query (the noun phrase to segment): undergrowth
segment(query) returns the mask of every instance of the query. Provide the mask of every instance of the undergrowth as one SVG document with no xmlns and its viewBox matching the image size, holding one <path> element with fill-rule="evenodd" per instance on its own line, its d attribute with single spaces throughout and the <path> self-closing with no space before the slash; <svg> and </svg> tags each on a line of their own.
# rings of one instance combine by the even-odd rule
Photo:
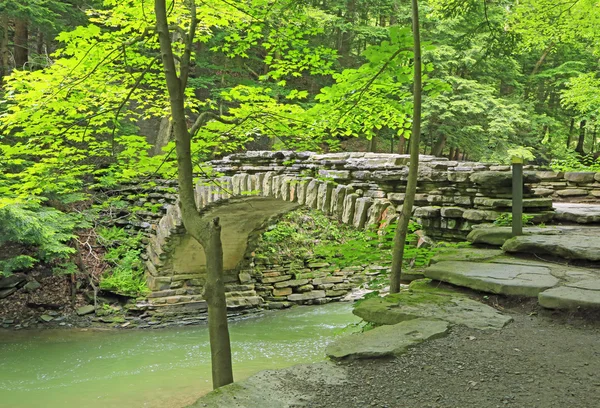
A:
<svg viewBox="0 0 600 408">
<path fill-rule="evenodd" d="M 337 222 L 329 218 L 319 211 L 313 211 L 306 209 L 301 209 L 289 213 L 277 224 L 273 226 L 262 235 L 256 252 L 258 257 L 262 256 L 272 260 L 298 262 L 317 259 L 324 260 L 340 268 L 361 265 L 390 264 L 392 256 L 393 240 L 396 224 L 391 224 L 384 228 L 378 230 L 374 227 L 364 231 L 360 231 L 354 228 Z M 416 243 L 418 238 L 413 232 L 421 227 L 415 223 L 411 223 L 404 254 L 404 259 L 407 266 L 422 266 L 428 264 L 435 250 L 431 248 L 417 247 Z"/>
<path fill-rule="evenodd" d="M 111 269 L 103 274 L 100 283 L 100 288 L 106 290 L 123 295 L 133 297 L 143 295 L 149 292 L 144 275 L 144 270 L 141 258 L 143 234 L 131 235 L 125 230 L 121 228 L 115 227 L 108 228 L 104 227 L 97 228 L 98 242 L 104 247 L 106 251 L 103 259 L 111 265 Z"/>
</svg>

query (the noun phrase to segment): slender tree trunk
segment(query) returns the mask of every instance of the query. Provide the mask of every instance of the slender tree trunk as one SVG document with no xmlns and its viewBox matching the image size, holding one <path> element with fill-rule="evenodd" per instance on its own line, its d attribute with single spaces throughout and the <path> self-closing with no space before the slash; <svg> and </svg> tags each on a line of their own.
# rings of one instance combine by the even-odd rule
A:
<svg viewBox="0 0 600 408">
<path fill-rule="evenodd" d="M 406 139 L 403 134 L 399 137 L 398 146 L 398 154 L 405 154 L 406 140 Z"/>
<path fill-rule="evenodd" d="M 28 22 L 22 19 L 18 19 L 15 21 L 14 44 L 14 49 L 15 69 L 25 69 L 28 62 Z"/>
<path fill-rule="evenodd" d="M 8 47 L 9 42 L 8 27 L 8 17 L 4 14 L 0 14 L 0 28 L 1 32 L 0 45 L 0 85 L 4 83 L 3 78 L 8 75 L 10 70 L 9 63 L 9 59 L 10 53 Z"/>
<path fill-rule="evenodd" d="M 553 48 L 554 47 L 554 43 L 550 43 L 546 49 L 545 49 L 540 57 L 536 63 L 531 73 L 530 72 L 530 76 L 533 76 L 537 74 L 549 53 Z"/>
<path fill-rule="evenodd" d="M 398 222 L 393 242 L 394 246 L 390 279 L 390 293 L 398 293 L 400 290 L 400 284 L 402 273 L 402 267 L 404 250 L 408 228 L 414 202 L 418 178 L 420 133 L 421 129 L 422 80 L 421 63 L 421 52 L 419 22 L 418 0 L 411 0 L 412 10 L 412 22 L 414 46 L 414 76 L 413 99 L 414 103 L 413 122 L 410 144 L 410 157 L 409 172 L 405 198 Z"/>
<path fill-rule="evenodd" d="M 454 155 L 452 158 L 453 160 L 458 161 L 460 158 L 460 150 L 459 148 L 455 148 Z"/>
<path fill-rule="evenodd" d="M 575 151 L 581 155 L 584 155 L 584 146 L 585 138 L 586 124 L 586 120 L 582 120 L 580 123 L 580 129 L 578 141 Z"/>
<path fill-rule="evenodd" d="M 204 250 L 207 262 L 207 278 L 205 291 L 208 305 L 208 313 L 209 333 L 212 363 L 212 379 L 214 388 L 233 383 L 233 375 L 229 334 L 227 316 L 227 308 L 223 275 L 223 253 L 221 237 L 221 228 L 218 217 L 209 224 L 208 239 L 204 244 Z"/>
<path fill-rule="evenodd" d="M 191 156 L 191 135 L 187 126 L 184 107 L 184 94 L 189 66 L 191 49 L 184 53 L 180 63 L 180 76 L 178 76 L 167 20 L 166 0 L 155 0 L 156 30 L 158 35 L 162 60 L 170 102 L 173 134 L 176 142 L 179 192 L 179 201 L 183 223 L 188 233 L 201 244 L 205 252 L 207 263 L 207 277 L 206 292 L 209 314 L 209 333 L 211 345 L 211 354 L 213 389 L 233 382 L 230 343 L 228 331 L 226 303 L 222 279 L 223 271 L 223 253 L 218 219 L 207 222 L 199 214 L 194 198 L 193 171 Z M 195 33 L 195 23 L 192 23 L 186 40 L 186 49 L 193 46 L 192 39 Z M 192 1 L 192 19 L 195 20 L 195 10 Z"/>
<path fill-rule="evenodd" d="M 370 152 L 376 152 L 377 146 L 377 139 L 376 141 L 377 136 L 375 135 L 373 135 L 368 141 L 368 149 L 366 149 Z"/>
<path fill-rule="evenodd" d="M 441 156 L 445 146 L 446 142 L 446 137 L 444 134 L 440 134 L 437 139 L 433 147 L 432 148 L 432 155 L 435 156 Z"/>
<path fill-rule="evenodd" d="M 450 147 L 448 155 L 448 157 L 451 161 L 452 160 L 454 159 L 454 147 Z"/>
<path fill-rule="evenodd" d="M 574 129 L 575 119 L 573 118 L 571 118 L 570 125 L 566 146 L 568 150 L 570 147 L 572 137 Z"/>
</svg>

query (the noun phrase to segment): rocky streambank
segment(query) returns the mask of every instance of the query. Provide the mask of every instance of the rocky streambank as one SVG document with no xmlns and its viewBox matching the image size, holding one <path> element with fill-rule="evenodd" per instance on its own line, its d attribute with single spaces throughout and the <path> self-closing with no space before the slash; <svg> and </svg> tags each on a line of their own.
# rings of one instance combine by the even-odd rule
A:
<svg viewBox="0 0 600 408">
<path fill-rule="evenodd" d="M 583 316 L 545 311 L 533 303 L 469 292 L 449 294 L 449 286 L 431 291 L 421 282 L 401 296 L 418 296 L 425 308 L 411 308 L 411 299 L 400 302 L 374 298 L 361 303 L 356 311 L 364 317 L 369 313 L 380 321 L 387 320 L 387 324 L 361 334 L 354 334 L 335 342 L 328 347 L 327 353 L 333 361 L 262 372 L 245 381 L 221 388 L 198 400 L 192 407 L 321 407 L 326 408 L 366 407 L 484 407 L 595 407 L 600 390 L 600 346 L 597 341 L 600 325 L 597 314 Z M 451 315 L 471 317 L 451 324 L 445 311 L 449 307 L 457 307 L 465 298 L 478 304 L 474 307 L 457 308 Z M 437 304 L 441 313 L 433 314 L 427 304 Z M 429 293 L 423 297 L 424 288 Z"/>
</svg>

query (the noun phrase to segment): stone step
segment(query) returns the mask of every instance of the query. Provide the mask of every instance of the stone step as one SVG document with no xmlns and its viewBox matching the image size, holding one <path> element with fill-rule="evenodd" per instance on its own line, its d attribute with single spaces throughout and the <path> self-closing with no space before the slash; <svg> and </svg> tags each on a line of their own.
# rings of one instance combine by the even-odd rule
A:
<svg viewBox="0 0 600 408">
<path fill-rule="evenodd" d="M 567 222 L 581 224 L 600 224 L 600 204 L 586 204 L 564 203 L 554 203 L 555 213 L 554 222 Z"/>
<path fill-rule="evenodd" d="M 558 285 L 560 281 L 551 274 L 551 270 L 547 267 L 526 265 L 495 263 L 451 261 L 442 261 L 431 266 L 425 270 L 424 275 L 429 278 L 485 292 L 512 296 L 537 297 L 540 292 Z"/>
<path fill-rule="evenodd" d="M 539 294 L 538 299 L 539 304 L 543 307 L 553 309 L 573 310 L 582 309 L 600 309 L 600 279 L 591 279 L 568 284 L 547 290 Z"/>
<path fill-rule="evenodd" d="M 502 247 L 504 251 L 512 253 L 543 254 L 559 257 L 570 260 L 580 260 L 594 262 L 600 261 L 600 242 L 598 238 L 600 235 L 600 229 L 596 231 L 583 231 L 579 232 L 575 231 L 567 234 L 553 235 L 527 235 L 514 237 L 506 241 Z"/>
<path fill-rule="evenodd" d="M 502 256 L 494 258 L 487 262 L 451 261 L 441 261 L 429 267 L 424 271 L 424 275 L 429 278 L 485 292 L 510 296 L 523 296 L 537 299 L 541 307 L 552 309 L 577 310 L 600 309 L 600 271 L 595 268 L 587 268 L 571 267 L 555 263 L 546 263 Z"/>
</svg>

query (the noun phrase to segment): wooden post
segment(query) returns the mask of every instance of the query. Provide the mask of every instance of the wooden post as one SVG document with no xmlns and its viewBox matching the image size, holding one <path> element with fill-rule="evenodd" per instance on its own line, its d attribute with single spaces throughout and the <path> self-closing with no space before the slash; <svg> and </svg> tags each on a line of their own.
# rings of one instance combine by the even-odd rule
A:
<svg viewBox="0 0 600 408">
<path fill-rule="evenodd" d="M 523 235 L 523 225 L 522 221 L 523 209 L 523 159 L 519 157 L 512 157 L 512 236 Z"/>
</svg>

